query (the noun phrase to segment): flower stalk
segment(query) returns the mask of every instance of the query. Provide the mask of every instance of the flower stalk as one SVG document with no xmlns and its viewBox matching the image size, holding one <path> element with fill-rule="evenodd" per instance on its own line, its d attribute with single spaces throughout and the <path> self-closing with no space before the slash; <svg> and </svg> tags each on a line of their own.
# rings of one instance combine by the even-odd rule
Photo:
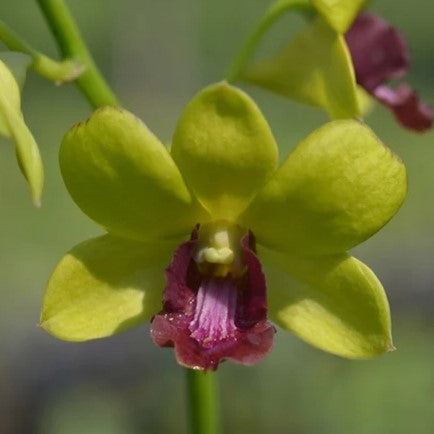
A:
<svg viewBox="0 0 434 434">
<path fill-rule="evenodd" d="M 250 36 L 246 40 L 240 50 L 238 51 L 231 64 L 226 75 L 226 80 L 230 83 L 237 81 L 237 79 L 254 52 L 258 44 L 269 29 L 282 15 L 290 10 L 298 12 L 304 15 L 309 16 L 313 14 L 314 10 L 310 4 L 305 0 L 282 0 L 273 4 L 272 4 L 261 20 L 261 21 Z"/>
<path fill-rule="evenodd" d="M 205 371 L 186 369 L 187 384 L 189 400 L 189 411 L 191 434 L 219 434 L 217 403 L 216 395 L 216 373 L 211 371 Z"/>
<path fill-rule="evenodd" d="M 92 105 L 96 108 L 107 105 L 118 105 L 117 99 L 99 70 L 94 61 L 67 6 L 63 0 L 38 0 L 38 3 L 55 38 L 64 57 L 76 59 L 80 61 L 85 67 L 85 72 L 76 80 L 77 84 L 81 91 Z"/>
<path fill-rule="evenodd" d="M 31 66 L 34 71 L 47 79 L 60 83 L 71 81 L 75 79 L 84 71 L 85 67 L 81 62 L 68 58 L 62 61 L 57 61 L 48 57 L 34 48 L 25 41 L 2 21 L 0 19 L 0 39 L 11 51 L 15 51 L 23 53 L 31 57 Z"/>
</svg>

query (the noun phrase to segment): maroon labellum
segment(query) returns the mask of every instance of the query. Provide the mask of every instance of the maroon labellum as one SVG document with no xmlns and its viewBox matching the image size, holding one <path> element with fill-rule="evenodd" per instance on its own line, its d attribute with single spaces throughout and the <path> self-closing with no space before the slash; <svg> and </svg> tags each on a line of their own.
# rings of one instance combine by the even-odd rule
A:
<svg viewBox="0 0 434 434">
<path fill-rule="evenodd" d="M 174 347 L 178 363 L 189 368 L 207 370 L 215 370 L 221 361 L 228 359 L 246 365 L 256 364 L 271 350 L 275 329 L 267 320 L 266 281 L 259 261 L 254 252 L 254 237 L 249 231 L 240 241 L 240 249 L 243 268 L 237 272 L 229 272 L 225 275 L 214 273 L 212 267 L 201 267 L 196 259 L 197 255 L 199 227 L 193 233 L 190 240 L 181 244 L 174 253 L 173 259 L 165 274 L 167 284 L 163 297 L 163 310 L 153 318 L 151 333 L 154 343 L 162 347 Z"/>
<path fill-rule="evenodd" d="M 350 51 L 354 66 L 357 82 L 361 86 L 376 99 L 391 110 L 400 124 L 410 129 L 418 131 L 424 131 L 432 127 L 434 112 L 432 108 L 420 101 L 417 95 L 411 87 L 406 84 L 401 84 L 394 89 L 385 85 L 388 80 L 401 78 L 406 74 L 409 67 L 409 51 L 405 39 L 398 29 L 391 26 L 380 17 L 369 13 L 360 13 L 345 36 Z"/>
</svg>

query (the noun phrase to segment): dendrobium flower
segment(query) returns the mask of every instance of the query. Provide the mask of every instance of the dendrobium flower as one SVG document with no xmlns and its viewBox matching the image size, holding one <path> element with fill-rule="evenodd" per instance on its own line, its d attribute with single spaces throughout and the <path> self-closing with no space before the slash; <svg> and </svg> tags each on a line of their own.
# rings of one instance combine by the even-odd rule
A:
<svg viewBox="0 0 434 434">
<path fill-rule="evenodd" d="M 62 174 L 70 194 L 84 212 L 107 230 L 107 234 L 85 242 L 75 247 L 62 259 L 50 279 L 44 300 L 41 324 L 49 333 L 66 340 L 79 341 L 109 336 L 145 321 L 152 320 L 151 335 L 157 346 L 174 347 L 178 363 L 194 369 L 215 369 L 225 358 L 247 365 L 257 363 L 271 350 L 275 329 L 270 320 L 317 347 L 343 357 L 366 358 L 392 349 L 389 308 L 383 288 L 371 269 L 345 252 L 375 233 L 396 213 L 406 194 L 405 168 L 398 158 L 375 137 L 368 127 L 354 120 L 339 120 L 328 123 L 312 133 L 291 152 L 282 164 L 278 165 L 278 149 L 269 126 L 255 103 L 243 92 L 224 82 L 206 87 L 188 104 L 177 125 L 170 151 L 133 115 L 121 108 L 107 107 L 96 111 L 89 120 L 74 127 L 66 134 L 59 153 Z"/>
<path fill-rule="evenodd" d="M 380 17 L 370 13 L 360 13 L 345 36 L 353 61 L 357 82 L 373 97 L 392 111 L 399 123 L 411 130 L 424 131 L 432 127 L 434 112 L 432 108 L 420 101 L 413 89 L 407 84 L 401 83 L 394 90 L 385 84 L 388 80 L 402 78 L 407 72 L 409 65 L 409 51 L 404 36 L 395 28 L 390 25 Z"/>
<path fill-rule="evenodd" d="M 300 102 L 325 109 L 332 119 L 359 118 L 370 104 L 371 96 L 391 110 L 398 122 L 407 128 L 418 131 L 425 131 L 432 127 L 434 116 L 434 109 L 420 101 L 414 90 L 407 83 L 401 83 L 394 89 L 385 83 L 390 80 L 403 77 L 409 68 L 409 54 L 407 45 L 401 33 L 378 16 L 360 11 L 366 6 L 366 0 L 315 0 L 296 2 L 289 0 L 278 0 L 271 5 L 258 28 L 247 41 L 229 76 L 232 79 L 240 79 L 248 83 Z M 303 11 L 307 20 L 306 25 L 275 53 L 246 65 L 247 53 L 259 43 L 267 28 L 287 11 Z"/>
</svg>

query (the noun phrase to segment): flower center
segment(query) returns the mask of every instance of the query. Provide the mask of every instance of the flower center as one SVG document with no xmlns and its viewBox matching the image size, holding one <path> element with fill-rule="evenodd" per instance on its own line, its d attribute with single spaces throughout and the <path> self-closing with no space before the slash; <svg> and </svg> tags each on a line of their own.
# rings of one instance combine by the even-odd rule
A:
<svg viewBox="0 0 434 434">
<path fill-rule="evenodd" d="M 161 347 L 175 347 L 177 360 L 181 364 L 190 368 L 207 370 L 216 369 L 221 361 L 228 359 L 247 365 L 255 364 L 269 352 L 272 346 L 275 329 L 267 320 L 266 284 L 260 263 L 254 251 L 254 235 L 249 231 L 243 231 L 238 226 L 221 222 L 196 227 L 193 232 L 189 241 L 183 242 L 175 251 L 172 261 L 165 274 L 167 283 L 163 299 L 163 310 L 153 318 L 151 332 L 154 342 Z"/>
<path fill-rule="evenodd" d="M 217 343 L 228 338 L 233 338 L 237 329 L 235 321 L 239 291 L 237 285 L 237 280 L 245 272 L 245 268 L 240 249 L 240 240 L 242 233 L 240 227 L 225 221 L 218 221 L 201 226 L 197 249 L 194 258 L 202 278 L 197 294 L 194 316 L 189 325 L 191 336 L 205 348 L 210 348 Z"/>
<path fill-rule="evenodd" d="M 210 275 L 218 277 L 225 277 L 229 275 L 236 276 L 242 275 L 245 271 L 240 250 L 240 241 L 242 234 L 242 229 L 238 226 L 232 223 L 225 221 L 217 221 L 201 226 L 200 235 L 198 246 L 194 259 L 198 266 L 201 273 L 205 275 Z"/>
</svg>

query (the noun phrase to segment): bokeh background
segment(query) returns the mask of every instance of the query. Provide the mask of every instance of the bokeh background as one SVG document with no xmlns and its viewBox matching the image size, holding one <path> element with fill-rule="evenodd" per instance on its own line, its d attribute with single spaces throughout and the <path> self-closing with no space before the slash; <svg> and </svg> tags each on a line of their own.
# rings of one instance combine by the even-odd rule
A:
<svg viewBox="0 0 434 434">
<path fill-rule="evenodd" d="M 5 434 L 107 434 L 186 433 L 184 372 L 176 366 L 172 352 L 155 348 L 150 340 L 147 325 L 105 340 L 73 345 L 53 339 L 37 326 L 44 286 L 56 262 L 73 245 L 101 231 L 82 214 L 69 197 L 62 182 L 57 162 L 59 142 L 67 128 L 90 115 L 90 108 L 73 85 L 55 86 L 30 72 L 23 96 L 24 114 L 41 147 L 46 169 L 47 181 L 41 210 L 32 207 L 27 187 L 18 171 L 12 145 L 3 139 L 0 143 L 0 433 Z M 397 351 L 370 361 L 348 361 L 317 351 L 288 334 L 280 331 L 273 353 L 261 364 L 251 369 L 224 363 L 219 370 L 223 431 L 232 433 L 353 434 L 428 434 L 434 431 L 434 146 L 433 133 L 420 135 L 407 132 L 395 124 L 390 114 L 377 107 L 367 120 L 380 137 L 405 161 L 409 172 L 409 198 L 395 219 L 377 235 L 353 252 L 371 266 L 382 280 L 390 298 Z M 125 106 L 139 115 L 158 136 L 169 142 L 178 115 L 186 102 L 202 86 L 220 79 L 232 56 L 268 5 L 266 0 L 72 0 L 68 1 L 96 58 Z M 434 12 L 431 0 L 414 0 L 410 3 L 393 0 L 376 0 L 371 7 L 403 30 L 411 47 L 412 67 L 409 79 L 427 101 L 434 105 Z M 326 120 L 324 113 L 254 89 L 248 89 L 267 115 L 284 156 L 306 133 Z M 34 0 L 0 2 L 0 17 L 41 50 L 56 57 L 55 45 Z M 264 49 L 276 49 L 300 24 L 295 17 L 284 18 L 264 43 Z"/>
</svg>

